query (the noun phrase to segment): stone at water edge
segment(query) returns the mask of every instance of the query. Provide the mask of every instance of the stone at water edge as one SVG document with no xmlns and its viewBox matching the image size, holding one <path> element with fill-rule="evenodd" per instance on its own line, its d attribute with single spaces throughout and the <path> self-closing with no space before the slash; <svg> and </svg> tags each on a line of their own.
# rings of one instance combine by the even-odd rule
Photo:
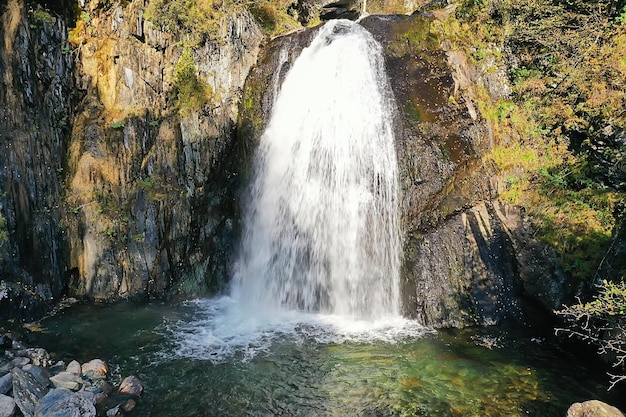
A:
<svg viewBox="0 0 626 417">
<path fill-rule="evenodd" d="M 82 379 L 78 376 L 72 373 L 65 371 L 51 377 L 50 380 L 55 387 L 56 388 L 64 388 L 69 390 L 76 391 L 80 390 L 83 384 Z"/>
<path fill-rule="evenodd" d="M 83 396 L 65 389 L 52 389 L 46 396 L 41 399 L 35 411 L 34 417 L 96 417 L 96 409 L 93 403 Z"/>
<path fill-rule="evenodd" d="M 143 391 L 143 385 L 141 381 L 137 377 L 133 376 L 129 376 L 124 379 L 120 385 L 118 389 L 118 393 L 124 395 L 137 396 L 137 397 L 141 395 Z"/>
<path fill-rule="evenodd" d="M 16 410 L 16 406 L 15 402 L 13 398 L 5 395 L 0 394 L 0 417 L 10 417 L 14 416 Z"/>
<path fill-rule="evenodd" d="M 104 377 L 108 372 L 108 366 L 103 360 L 99 359 L 94 359 L 82 365 L 81 369 L 83 375 L 88 377 L 92 376 L 99 377 Z"/>
<path fill-rule="evenodd" d="M 72 360 L 67 366 L 65 370 L 66 372 L 81 376 L 82 370 L 81 366 L 79 362 L 75 360 Z"/>
<path fill-rule="evenodd" d="M 15 367 L 12 371 L 13 381 L 13 397 L 17 405 L 25 417 L 31 417 L 34 415 L 35 409 L 40 399 L 44 397 L 48 392 L 48 388 L 39 383 L 31 374 Z"/>
<path fill-rule="evenodd" d="M 575 403 L 568 408 L 567 417 L 624 417 L 624 414 L 618 409 L 603 402 L 596 400 L 591 400 L 580 403 Z"/>
</svg>

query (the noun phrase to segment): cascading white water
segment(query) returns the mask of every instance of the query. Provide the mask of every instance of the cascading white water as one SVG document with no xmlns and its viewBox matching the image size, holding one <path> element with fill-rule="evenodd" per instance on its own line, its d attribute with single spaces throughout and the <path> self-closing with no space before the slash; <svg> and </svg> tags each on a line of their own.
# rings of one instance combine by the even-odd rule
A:
<svg viewBox="0 0 626 417">
<path fill-rule="evenodd" d="M 251 200 L 245 215 L 241 254 L 236 266 L 231 295 L 243 305 L 259 311 L 278 308 L 326 313 L 365 319 L 399 315 L 399 269 L 401 248 L 399 235 L 397 167 L 392 124 L 394 102 L 385 72 L 381 48 L 368 31 L 353 22 L 336 19 L 325 24 L 309 47 L 305 48 L 290 69 L 276 98 L 268 126 L 260 141 L 251 188 Z"/>
</svg>

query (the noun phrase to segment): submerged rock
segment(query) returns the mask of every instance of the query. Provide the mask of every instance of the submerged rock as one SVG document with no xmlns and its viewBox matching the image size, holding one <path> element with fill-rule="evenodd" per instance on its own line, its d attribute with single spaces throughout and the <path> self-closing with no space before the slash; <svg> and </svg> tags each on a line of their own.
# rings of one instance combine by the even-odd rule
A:
<svg viewBox="0 0 626 417">
<path fill-rule="evenodd" d="M 568 410 L 567 417 L 624 417 L 624 414 L 618 409 L 603 402 L 596 400 L 591 400 L 580 403 L 574 403 Z"/>
</svg>

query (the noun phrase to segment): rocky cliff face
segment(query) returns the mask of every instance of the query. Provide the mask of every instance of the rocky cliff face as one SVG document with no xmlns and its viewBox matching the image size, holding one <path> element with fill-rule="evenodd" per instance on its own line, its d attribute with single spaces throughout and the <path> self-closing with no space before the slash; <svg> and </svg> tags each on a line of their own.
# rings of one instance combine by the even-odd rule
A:
<svg viewBox="0 0 626 417">
<path fill-rule="evenodd" d="M 224 17 L 219 36 L 189 49 L 177 34 L 165 33 L 143 18 L 144 1 L 114 3 L 85 2 L 71 31 L 63 14 L 13 0 L 1 12 L 3 42 L 0 55 L 2 73 L 0 138 L 3 148 L 1 180 L 3 225 L 2 242 L 3 257 L 0 305 L 3 313 L 28 319 L 43 314 L 63 292 L 102 300 L 120 297 L 162 295 L 170 290 L 191 294 L 214 290 L 224 285 L 237 227 L 240 150 L 233 138 L 241 88 L 259 50 L 264 34 L 246 10 Z M 201 85 L 208 99 L 195 106 L 181 103 L 180 91 L 186 82 Z"/>
<path fill-rule="evenodd" d="M 104 9 L 89 5 L 83 13 L 89 14 L 72 34 L 78 61 L 78 87 L 86 93 L 78 108 L 68 152 L 66 187 L 68 236 L 71 250 L 70 265 L 75 273 L 70 287 L 76 294 L 99 298 L 162 294 L 176 283 L 182 292 L 194 294 L 216 289 L 225 284 L 237 226 L 238 163 L 241 158 L 233 138 L 239 95 L 248 71 L 255 61 L 264 34 L 246 11 L 224 18 L 219 39 L 211 39 L 191 50 L 174 34 L 166 34 L 143 18 L 144 2 L 136 1 Z M 181 102 L 180 91 L 186 82 L 201 83 L 208 98 L 194 109 Z M 181 73 L 194 79 L 181 79 Z"/>
<path fill-rule="evenodd" d="M 0 103 L 0 144 L 2 151 L 0 159 L 0 247 L 2 254 L 0 268 L 0 315 L 29 319 L 41 314 L 52 306 L 54 297 L 58 297 L 66 287 L 66 277 L 70 267 L 68 263 L 68 240 L 64 228 L 63 178 L 65 174 L 64 155 L 67 149 L 71 123 L 73 116 L 72 104 L 76 99 L 72 75 L 74 63 L 67 40 L 67 26 L 63 19 L 46 12 L 27 8 L 20 2 L 12 0 L 3 6 L 0 18 Z"/>
</svg>

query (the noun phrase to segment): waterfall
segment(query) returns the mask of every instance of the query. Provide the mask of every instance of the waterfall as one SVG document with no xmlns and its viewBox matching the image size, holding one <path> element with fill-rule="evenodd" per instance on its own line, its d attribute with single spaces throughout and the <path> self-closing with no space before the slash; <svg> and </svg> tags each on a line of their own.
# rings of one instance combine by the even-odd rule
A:
<svg viewBox="0 0 626 417">
<path fill-rule="evenodd" d="M 333 20 L 324 25 L 310 45 L 302 51 L 287 74 L 276 98 L 268 125 L 260 140 L 250 187 L 250 200 L 245 210 L 241 248 L 232 283 L 232 297 L 245 307 L 261 311 L 280 309 L 316 312 L 367 319 L 399 315 L 399 270 L 401 251 L 399 228 L 397 168 L 392 121 L 395 104 L 385 72 L 381 48 L 368 31 L 352 21 Z"/>
</svg>

